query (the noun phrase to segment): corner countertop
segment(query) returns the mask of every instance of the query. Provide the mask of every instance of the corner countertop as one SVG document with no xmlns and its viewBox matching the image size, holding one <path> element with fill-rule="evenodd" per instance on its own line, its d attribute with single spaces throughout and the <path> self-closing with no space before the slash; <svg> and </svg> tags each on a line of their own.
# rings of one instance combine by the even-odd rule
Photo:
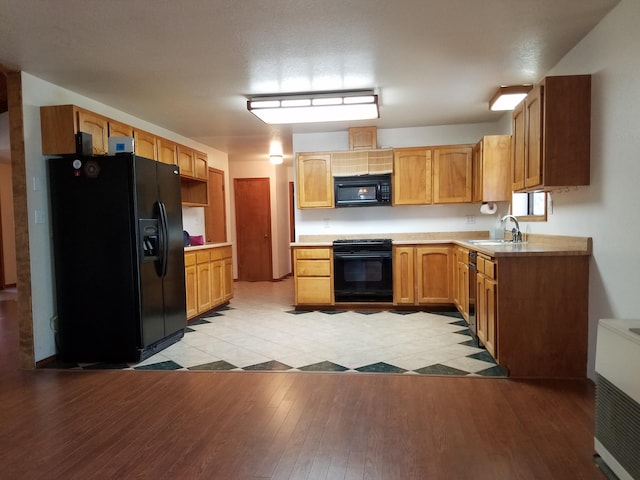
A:
<svg viewBox="0 0 640 480">
<path fill-rule="evenodd" d="M 205 249 L 223 247 L 233 245 L 229 242 L 226 242 L 222 243 L 205 243 L 204 245 L 192 246 L 184 247 L 184 251 L 187 252 L 195 251 Z"/>
<path fill-rule="evenodd" d="M 485 232 L 455 232 L 415 234 L 385 234 L 361 236 L 356 238 L 391 238 L 394 246 L 409 245 L 453 244 L 494 257 L 535 256 L 589 256 L 592 252 L 592 237 L 578 237 L 532 234 L 527 234 L 523 242 L 515 244 L 508 243 L 501 245 L 474 245 L 467 240 L 475 239 L 489 239 L 489 233 Z M 290 244 L 290 248 L 319 247 L 331 247 L 333 240 L 324 236 L 310 236 Z"/>
</svg>

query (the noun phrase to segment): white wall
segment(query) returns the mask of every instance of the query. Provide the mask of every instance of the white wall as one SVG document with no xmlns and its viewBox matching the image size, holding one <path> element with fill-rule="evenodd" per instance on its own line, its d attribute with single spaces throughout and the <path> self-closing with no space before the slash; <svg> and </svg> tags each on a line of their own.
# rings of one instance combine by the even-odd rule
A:
<svg viewBox="0 0 640 480">
<path fill-rule="evenodd" d="M 640 250 L 637 245 L 640 234 L 640 216 L 636 210 L 640 202 L 640 158 L 640 128 L 638 124 L 638 113 L 640 109 L 640 57 L 637 52 L 640 41 L 640 3 L 636 0 L 622 0 L 576 47 L 557 64 L 549 74 L 558 75 L 592 73 L 591 186 L 552 193 L 553 213 L 549 215 L 547 223 L 530 224 L 532 232 L 593 237 L 593 256 L 590 265 L 589 319 L 590 327 L 589 360 L 589 377 L 594 378 L 595 342 L 597 323 L 600 318 L 640 318 Z"/>
<path fill-rule="evenodd" d="M 481 215 L 477 204 L 459 205 L 408 206 L 329 209 L 296 209 L 296 240 L 302 235 L 333 235 L 338 236 L 362 233 L 404 233 L 491 230 L 496 226 L 499 216 L 508 213 L 508 204 L 500 204 L 495 215 Z M 378 146 L 386 148 L 392 147 L 429 146 L 455 144 L 476 144 L 484 135 L 509 134 L 511 126 L 509 115 L 503 115 L 498 122 L 491 123 L 393 129 L 377 129 Z M 293 152 L 311 152 L 348 149 L 348 131 L 312 134 L 293 134 Z"/>
<path fill-rule="evenodd" d="M 73 104 L 193 148 L 197 149 L 208 154 L 210 165 L 228 172 L 228 163 L 226 154 L 110 107 L 44 81 L 23 71 L 22 76 L 25 152 L 26 163 L 27 201 L 29 216 L 29 230 L 33 321 L 35 360 L 39 361 L 55 354 L 55 346 L 51 320 L 54 315 L 52 260 L 50 241 L 49 208 L 45 158 L 41 152 L 40 114 L 39 109 L 43 105 Z M 35 210 L 46 212 L 46 222 L 42 224 L 34 224 Z M 36 191 L 32 187 L 35 183 L 40 186 Z"/>
</svg>

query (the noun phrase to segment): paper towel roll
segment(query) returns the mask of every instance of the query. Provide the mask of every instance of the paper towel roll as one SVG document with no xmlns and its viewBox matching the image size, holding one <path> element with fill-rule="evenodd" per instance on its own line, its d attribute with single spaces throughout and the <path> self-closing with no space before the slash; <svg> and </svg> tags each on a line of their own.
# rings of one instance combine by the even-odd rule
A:
<svg viewBox="0 0 640 480">
<path fill-rule="evenodd" d="M 495 214 L 497 210 L 497 205 L 494 203 L 483 203 L 480 208 L 480 213 L 483 214 Z"/>
</svg>

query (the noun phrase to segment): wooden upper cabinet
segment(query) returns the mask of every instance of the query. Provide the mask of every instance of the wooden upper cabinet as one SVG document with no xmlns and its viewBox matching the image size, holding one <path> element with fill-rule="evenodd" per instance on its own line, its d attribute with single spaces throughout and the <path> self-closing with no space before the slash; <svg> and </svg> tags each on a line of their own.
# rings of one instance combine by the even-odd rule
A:
<svg viewBox="0 0 640 480">
<path fill-rule="evenodd" d="M 516 191 L 524 189 L 525 181 L 524 182 L 525 160 L 525 125 L 524 102 L 522 102 L 513 110 L 512 133 L 512 157 L 511 176 L 512 190 Z"/>
<path fill-rule="evenodd" d="M 76 145 L 76 134 L 80 132 L 91 134 L 92 138 L 93 154 L 100 155 L 107 155 L 108 145 L 109 118 L 93 113 L 72 105 L 59 105 L 57 106 L 45 106 L 40 108 L 41 118 L 42 152 L 45 155 L 77 154 Z"/>
<path fill-rule="evenodd" d="M 296 172 L 297 176 L 297 192 L 298 208 L 329 208 L 334 207 L 334 200 L 333 179 L 331 171 L 331 153 L 304 153 L 297 156 Z"/>
<path fill-rule="evenodd" d="M 543 117 L 543 86 L 537 86 L 527 96 L 524 107 L 525 119 L 527 126 L 525 141 L 525 188 L 534 187 L 542 185 L 542 155 L 543 127 L 542 123 Z"/>
<path fill-rule="evenodd" d="M 370 127 L 356 127 L 348 129 L 349 135 L 349 150 L 370 150 L 377 149 L 377 127 L 372 126 Z"/>
<path fill-rule="evenodd" d="M 582 185 L 588 185 L 590 181 L 591 75 L 547 77 L 530 92 L 522 103 L 513 113 L 513 147 L 512 160 L 513 170 L 512 179 L 513 189 L 518 191 L 549 190 L 562 187 Z"/>
<path fill-rule="evenodd" d="M 177 151 L 178 160 L 178 164 L 180 168 L 180 174 L 186 176 L 195 177 L 195 172 L 194 153 L 193 149 L 179 145 Z"/>
<path fill-rule="evenodd" d="M 393 199 L 393 205 L 422 205 L 432 203 L 432 153 L 431 149 L 423 149 L 404 148 L 394 150 L 393 185 L 392 191 Z"/>
<path fill-rule="evenodd" d="M 78 130 L 81 132 L 92 134 L 93 155 L 106 155 L 108 152 L 108 119 L 102 116 L 85 110 L 79 109 L 78 112 Z"/>
<path fill-rule="evenodd" d="M 108 135 L 110 137 L 133 137 L 133 128 L 130 126 L 113 120 L 109 120 L 108 123 L 109 130 Z"/>
<path fill-rule="evenodd" d="M 136 155 L 154 160 L 158 160 L 157 153 L 157 140 L 155 135 L 144 131 L 135 129 L 133 133 L 134 139 L 134 146 Z"/>
<path fill-rule="evenodd" d="M 158 157 L 157 160 L 163 163 L 174 164 L 174 165 L 178 163 L 178 146 L 175 142 L 159 137 L 157 139 L 157 152 Z"/>
<path fill-rule="evenodd" d="M 472 156 L 473 146 L 469 145 L 467 146 L 462 146 L 440 147 L 434 148 L 433 167 L 433 200 L 435 204 L 444 203 L 468 203 L 472 201 L 472 187 L 473 183 L 472 170 Z"/>
<path fill-rule="evenodd" d="M 202 180 L 208 181 L 208 158 L 207 154 L 199 151 L 194 151 L 194 165 L 195 177 Z"/>
<path fill-rule="evenodd" d="M 481 201 L 490 202 L 511 201 L 511 135 L 492 135 L 483 137 L 474 149 L 474 191 L 473 202 Z"/>
</svg>

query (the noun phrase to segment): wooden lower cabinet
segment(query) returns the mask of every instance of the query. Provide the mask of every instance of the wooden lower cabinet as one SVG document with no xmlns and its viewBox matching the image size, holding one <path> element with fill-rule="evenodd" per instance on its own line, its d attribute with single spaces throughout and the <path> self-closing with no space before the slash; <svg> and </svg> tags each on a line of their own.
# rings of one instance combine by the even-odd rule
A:
<svg viewBox="0 0 640 480">
<path fill-rule="evenodd" d="M 485 347 L 488 353 L 497 358 L 496 344 L 497 330 L 497 271 L 496 264 L 492 259 L 478 254 L 477 265 L 478 270 L 476 278 L 477 293 L 476 297 L 477 301 L 476 308 L 477 335 L 479 340 Z"/>
<path fill-rule="evenodd" d="M 402 247 L 398 246 L 393 248 L 393 284 L 394 304 L 399 305 L 406 304 L 411 305 L 415 304 L 415 246 Z"/>
<path fill-rule="evenodd" d="M 220 247 L 211 247 L 185 253 L 185 273 L 186 289 L 187 319 L 192 318 L 227 302 L 233 297 L 233 275 L 232 252 L 230 245 Z"/>
<path fill-rule="evenodd" d="M 428 246 L 394 246 L 393 260 L 394 278 L 394 304 L 401 305 L 428 305 L 449 304 L 453 303 L 453 292 L 452 251 L 450 245 L 432 245 Z"/>
<path fill-rule="evenodd" d="M 533 378 L 586 378 L 588 339 L 588 299 L 589 255 L 508 256 L 493 258 L 479 253 L 477 260 L 477 297 L 476 310 L 477 334 L 480 341 L 497 362 L 512 377 Z"/>
<path fill-rule="evenodd" d="M 303 248 L 294 248 L 294 275 L 295 297 L 295 305 L 334 305 L 333 269 L 333 253 L 332 248 L 326 247 L 305 247 Z"/>
<path fill-rule="evenodd" d="M 455 247 L 453 256 L 454 268 L 453 274 L 454 286 L 453 292 L 454 296 L 454 304 L 467 323 L 469 322 L 469 284 L 468 286 L 469 278 L 468 258 L 469 250 L 462 247 Z"/>
<path fill-rule="evenodd" d="M 185 253 L 185 267 L 186 299 L 186 310 L 187 318 L 192 318 L 198 314 L 197 291 L 197 280 L 196 257 L 195 251 L 194 253 Z"/>
</svg>

